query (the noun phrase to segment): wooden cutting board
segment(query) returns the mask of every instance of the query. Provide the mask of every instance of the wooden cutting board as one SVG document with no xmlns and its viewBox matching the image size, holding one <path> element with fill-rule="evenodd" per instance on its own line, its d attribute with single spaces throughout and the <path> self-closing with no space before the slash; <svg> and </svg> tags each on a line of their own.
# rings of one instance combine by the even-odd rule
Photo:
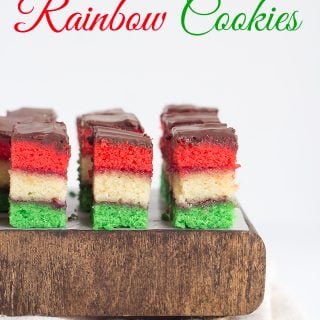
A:
<svg viewBox="0 0 320 320">
<path fill-rule="evenodd" d="M 90 226 L 90 219 L 88 215 L 80 213 L 79 220 L 69 222 L 66 230 L 19 230 L 11 229 L 5 216 L 0 221 L 0 314 L 12 316 L 29 315 L 67 316 L 150 317 L 168 317 L 172 316 L 201 317 L 233 316 L 248 314 L 256 310 L 263 300 L 265 283 L 266 255 L 264 243 L 241 209 L 237 210 L 237 220 L 233 230 L 179 230 L 171 228 L 169 223 L 160 220 L 161 207 L 155 191 L 150 208 L 150 221 L 148 230 L 139 231 L 127 230 L 103 231 L 91 231 Z M 72 213 L 77 202 L 71 199 L 68 208 Z"/>
</svg>

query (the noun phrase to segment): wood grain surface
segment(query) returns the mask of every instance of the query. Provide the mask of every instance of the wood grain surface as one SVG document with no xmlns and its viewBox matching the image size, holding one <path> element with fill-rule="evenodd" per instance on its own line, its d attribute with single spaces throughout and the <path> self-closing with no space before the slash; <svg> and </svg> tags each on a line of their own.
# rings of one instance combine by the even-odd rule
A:
<svg viewBox="0 0 320 320">
<path fill-rule="evenodd" d="M 95 316 L 123 317 L 128 316 L 165 316 L 183 316 L 206 317 L 239 315 L 251 313 L 259 306 L 263 299 L 265 278 L 265 248 L 262 241 L 251 225 L 249 231 L 213 231 L 163 230 L 98 232 L 79 230 L 45 230 L 41 231 L 0 230 L 0 313 L 7 315 Z"/>
</svg>

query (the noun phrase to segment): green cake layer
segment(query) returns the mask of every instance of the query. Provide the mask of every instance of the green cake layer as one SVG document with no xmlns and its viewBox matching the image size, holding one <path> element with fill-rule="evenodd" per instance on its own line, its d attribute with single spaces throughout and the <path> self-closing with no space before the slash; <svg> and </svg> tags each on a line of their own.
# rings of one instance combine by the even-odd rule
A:
<svg viewBox="0 0 320 320">
<path fill-rule="evenodd" d="M 210 205 L 200 206 L 195 206 L 191 208 L 184 208 L 178 207 L 174 204 L 171 205 L 172 210 L 173 222 L 173 226 L 177 228 L 207 229 L 230 229 L 233 225 L 235 218 L 235 205 L 231 202 L 224 203 L 215 203 Z"/>
<path fill-rule="evenodd" d="M 12 227 L 23 229 L 38 228 L 65 228 L 67 220 L 65 209 L 54 209 L 51 205 L 37 203 L 17 202 L 11 201 L 10 204 L 9 220 Z"/>
<path fill-rule="evenodd" d="M 170 201 L 170 190 L 168 181 L 166 176 L 163 170 L 162 170 L 161 174 L 160 185 L 160 191 L 162 196 L 167 203 L 171 202 Z"/>
<path fill-rule="evenodd" d="M 163 198 L 165 202 L 166 208 L 166 212 L 162 212 L 161 219 L 165 221 L 170 221 L 173 219 L 172 215 L 172 211 L 170 207 L 170 206 L 172 202 L 172 196 L 170 190 L 169 183 L 163 170 L 162 170 L 160 182 L 160 191 Z"/>
<path fill-rule="evenodd" d="M 80 206 L 80 210 L 84 212 L 91 212 L 93 204 L 93 196 L 92 185 L 80 185 L 79 200 Z"/>
<path fill-rule="evenodd" d="M 145 229 L 147 228 L 147 219 L 148 221 L 147 209 L 125 205 L 109 204 L 104 203 L 102 204 L 95 204 L 93 207 L 92 222 L 93 220 L 93 230 L 111 230 L 115 228 Z"/>
<path fill-rule="evenodd" d="M 0 188 L 0 212 L 8 212 L 9 208 L 9 189 Z"/>
</svg>

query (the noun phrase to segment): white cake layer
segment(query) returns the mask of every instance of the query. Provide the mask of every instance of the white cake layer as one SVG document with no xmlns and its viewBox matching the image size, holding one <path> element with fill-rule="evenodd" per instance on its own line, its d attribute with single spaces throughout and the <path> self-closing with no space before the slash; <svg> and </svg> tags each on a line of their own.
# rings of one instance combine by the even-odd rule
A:
<svg viewBox="0 0 320 320">
<path fill-rule="evenodd" d="M 209 171 L 179 174 L 169 174 L 169 180 L 175 201 L 180 206 L 186 207 L 193 204 L 204 202 L 210 200 L 221 201 L 233 198 L 238 187 L 235 181 L 235 171 L 221 171 L 217 170 L 215 171 Z"/>
<path fill-rule="evenodd" d="M 110 171 L 111 172 L 99 173 L 95 173 L 93 180 L 93 193 L 95 202 L 105 202 L 135 205 L 147 208 L 148 206 L 151 188 L 151 178 L 147 176 L 128 172 L 124 172 Z"/>
<path fill-rule="evenodd" d="M 10 199 L 18 201 L 28 201 L 51 202 L 52 200 L 56 200 L 60 202 L 65 202 L 67 193 L 67 180 L 60 176 L 53 175 L 32 173 L 19 171 L 14 171 L 10 170 Z"/>
</svg>

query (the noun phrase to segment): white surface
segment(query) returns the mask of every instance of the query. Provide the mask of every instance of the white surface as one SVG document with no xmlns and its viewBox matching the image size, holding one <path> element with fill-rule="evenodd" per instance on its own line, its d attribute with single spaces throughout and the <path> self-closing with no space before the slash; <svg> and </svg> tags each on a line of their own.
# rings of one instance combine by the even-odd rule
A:
<svg viewBox="0 0 320 320">
<path fill-rule="evenodd" d="M 293 298 L 295 305 L 306 314 L 306 319 L 311 320 L 319 319 L 319 295 L 320 279 L 319 272 L 320 268 L 319 255 L 320 234 L 319 231 L 319 220 L 306 218 L 304 222 L 298 220 L 296 221 L 291 220 L 274 222 L 269 220 L 259 219 L 255 220 L 255 225 L 265 241 L 268 254 L 268 259 L 274 261 L 273 268 L 277 276 L 277 280 Z"/>
<path fill-rule="evenodd" d="M 206 105 L 217 105 L 221 107 L 221 118 L 237 129 L 240 143 L 239 158 L 242 167 L 239 171 L 239 180 L 241 187 L 239 198 L 248 215 L 262 232 L 270 254 L 276 258 L 280 275 L 304 308 L 310 311 L 310 318 L 317 319 L 319 315 L 317 311 L 320 265 L 318 244 L 319 208 L 320 152 L 319 138 L 320 100 L 320 34 L 318 14 L 320 10 L 320 1 L 280 0 L 276 5 L 287 10 L 299 9 L 304 21 L 302 29 L 297 32 L 229 32 L 213 33 L 201 38 L 193 38 L 181 31 L 179 17 L 184 0 L 141 1 L 145 7 L 169 11 L 166 27 L 158 33 L 67 33 L 56 35 L 43 26 L 33 33 L 24 35 L 16 34 L 11 26 L 19 19 L 16 9 L 17 1 L 2 0 L 0 6 L 0 38 L 1 42 L 0 59 L 0 114 L 8 108 L 26 104 L 55 106 L 62 119 L 67 122 L 73 146 L 73 156 L 70 171 L 70 185 L 76 185 L 76 168 L 77 150 L 74 123 L 76 115 L 99 107 L 122 106 L 138 115 L 157 146 L 159 133 L 158 116 L 163 105 L 172 102 L 190 102 Z M 251 11 L 252 1 L 247 0 L 239 2 L 224 0 L 229 5 Z M 155 156 L 155 187 L 159 182 L 160 156 L 157 150 Z M 86 7 L 87 1 L 73 1 L 70 8 Z M 102 8 L 106 6 L 106 0 L 94 0 Z M 133 8 L 138 0 L 131 0 Z"/>
</svg>

